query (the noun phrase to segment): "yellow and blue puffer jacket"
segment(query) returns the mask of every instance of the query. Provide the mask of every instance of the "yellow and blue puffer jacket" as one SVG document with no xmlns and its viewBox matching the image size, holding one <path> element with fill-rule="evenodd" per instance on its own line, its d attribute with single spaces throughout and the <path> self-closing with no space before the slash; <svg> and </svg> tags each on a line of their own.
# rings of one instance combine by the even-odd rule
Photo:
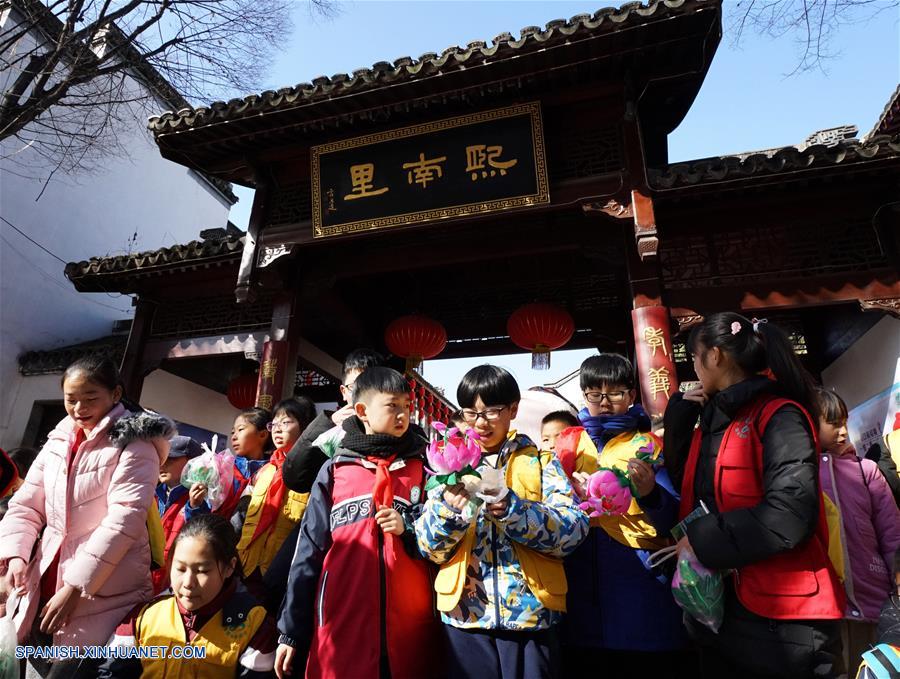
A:
<svg viewBox="0 0 900 679">
<path fill-rule="evenodd" d="M 561 559 L 573 551 L 588 533 L 589 519 L 573 502 L 571 485 L 559 462 L 550 454 L 541 454 L 528 437 L 511 431 L 497 458 L 496 467 L 504 470 L 509 493 L 507 516 L 493 518 L 480 500 L 475 499 L 460 513 L 444 503 L 442 485 L 430 491 L 422 514 L 416 522 L 416 533 L 420 552 L 442 567 L 435 581 L 437 605 L 444 623 L 459 628 L 500 629 L 522 631 L 545 629 L 558 622 L 565 607 L 566 581 Z M 483 460 L 479 470 L 488 464 Z"/>
</svg>

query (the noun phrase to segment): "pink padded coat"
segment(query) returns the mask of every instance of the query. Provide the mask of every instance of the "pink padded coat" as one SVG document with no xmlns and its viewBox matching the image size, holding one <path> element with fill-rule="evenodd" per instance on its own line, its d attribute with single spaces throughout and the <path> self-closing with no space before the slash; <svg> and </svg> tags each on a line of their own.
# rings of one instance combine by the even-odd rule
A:
<svg viewBox="0 0 900 679">
<path fill-rule="evenodd" d="M 57 425 L 29 471 L 21 488 L 12 496 L 7 514 L 0 523 L 0 562 L 18 556 L 27 562 L 28 592 L 19 605 L 16 620 L 20 642 L 26 638 L 38 612 L 41 577 L 59 553 L 56 590 L 65 583 L 82 589 L 81 599 L 66 624 L 54 636 L 54 645 L 105 645 L 116 626 L 134 605 L 151 598 L 150 549 L 146 522 L 161 464 L 168 457 L 169 439 L 174 429 L 170 420 L 151 413 L 131 414 L 119 403 L 94 428 L 75 453 L 70 474 L 67 470 L 67 457 L 75 438 L 75 423 L 69 416 Z"/>
</svg>

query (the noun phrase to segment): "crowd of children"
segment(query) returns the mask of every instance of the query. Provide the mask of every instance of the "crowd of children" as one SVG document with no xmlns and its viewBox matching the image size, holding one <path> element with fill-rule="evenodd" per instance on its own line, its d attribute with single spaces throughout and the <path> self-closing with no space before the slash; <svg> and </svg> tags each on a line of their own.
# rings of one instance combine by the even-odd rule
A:
<svg viewBox="0 0 900 679">
<path fill-rule="evenodd" d="M 518 679 L 585 676 L 722 677 L 881 677 L 900 670 L 900 513 L 884 468 L 859 457 L 847 440 L 847 407 L 836 393 L 814 386 L 781 330 L 727 312 L 706 317 L 687 340 L 701 388 L 672 397 L 660 432 L 639 404 L 633 365 L 621 354 L 588 357 L 579 374 L 585 408 L 551 412 L 543 418 L 539 446 L 513 428 L 522 394 L 512 374 L 489 364 L 466 372 L 457 389 L 458 411 L 438 448 L 411 418 L 407 379 L 371 350 L 357 350 L 345 360 L 341 388 L 345 406 L 319 415 L 308 398 L 289 398 L 270 411 L 252 407 L 235 417 L 223 490 L 200 482 L 181 485 L 186 468 L 216 453 L 177 433 L 171 421 L 125 400 L 116 367 L 106 358 L 82 358 L 67 369 L 61 382 L 67 417 L 52 431 L 40 453 L 22 448 L 0 456 L 0 488 L 6 514 L 0 521 L 0 582 L 19 643 L 39 647 L 106 647 L 105 658 L 32 658 L 21 662 L 22 677 L 276 677 L 410 679 L 432 677 Z M 715 629 L 693 617 L 672 594 L 674 565 L 690 559 L 722 577 L 720 619 Z M 600 472 L 610 474 L 629 490 L 620 510 L 596 511 L 591 493 Z M 447 476 L 433 464 L 432 452 L 472 445 L 477 454 L 469 468 Z M 164 654 L 134 653 L 159 646 Z"/>
</svg>

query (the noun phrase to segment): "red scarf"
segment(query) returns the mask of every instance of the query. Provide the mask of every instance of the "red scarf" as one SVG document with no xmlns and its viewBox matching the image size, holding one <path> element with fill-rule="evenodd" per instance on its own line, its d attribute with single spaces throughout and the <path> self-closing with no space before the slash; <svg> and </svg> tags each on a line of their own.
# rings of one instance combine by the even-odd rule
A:
<svg viewBox="0 0 900 679">
<path fill-rule="evenodd" d="M 268 464 L 274 465 L 276 469 L 266 493 L 258 524 L 250 541 L 251 544 L 273 527 L 284 504 L 287 488 L 283 481 L 282 466 L 286 458 L 286 453 L 291 447 L 287 446 L 276 450 L 271 456 Z"/>
<path fill-rule="evenodd" d="M 365 458 L 370 462 L 376 465 L 375 478 L 372 495 L 375 513 L 382 507 L 392 508 L 393 504 L 394 494 L 391 475 L 389 468 L 395 459 L 397 455 L 392 455 L 388 457 L 368 456 Z M 377 524 L 375 524 L 375 531 L 380 530 Z"/>
</svg>

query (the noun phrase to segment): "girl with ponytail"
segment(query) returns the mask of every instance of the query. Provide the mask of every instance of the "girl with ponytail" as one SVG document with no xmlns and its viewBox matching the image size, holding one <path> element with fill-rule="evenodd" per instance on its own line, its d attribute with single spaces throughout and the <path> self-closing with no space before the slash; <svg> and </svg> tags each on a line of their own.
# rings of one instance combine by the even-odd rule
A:
<svg viewBox="0 0 900 679">
<path fill-rule="evenodd" d="M 817 407 L 813 381 L 797 358 L 786 335 L 773 324 L 732 313 L 717 313 L 708 317 L 692 331 L 688 344 L 701 388 L 672 398 L 665 419 L 667 462 L 674 477 L 681 479 L 681 518 L 699 509 L 699 516 L 687 524 L 686 536 L 678 543 L 679 554 L 691 550 L 703 565 L 734 576 L 726 578 L 724 621 L 717 634 L 687 618 L 688 631 L 700 646 L 704 677 L 832 677 L 842 673 L 839 626 L 844 604 L 844 592 L 827 555 L 828 532 L 817 475 Z"/>
</svg>

